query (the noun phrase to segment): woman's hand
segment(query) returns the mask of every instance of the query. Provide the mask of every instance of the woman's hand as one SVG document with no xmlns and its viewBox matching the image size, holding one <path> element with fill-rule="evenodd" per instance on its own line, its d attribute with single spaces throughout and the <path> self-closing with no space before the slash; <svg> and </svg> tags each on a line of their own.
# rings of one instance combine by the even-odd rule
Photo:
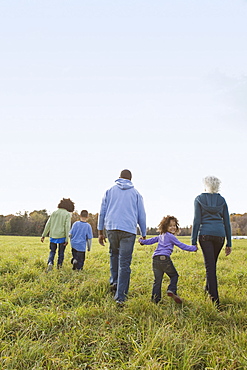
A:
<svg viewBox="0 0 247 370">
<path fill-rule="evenodd" d="M 225 251 L 226 256 L 230 255 L 231 251 L 231 247 L 227 247 L 226 246 Z"/>
</svg>

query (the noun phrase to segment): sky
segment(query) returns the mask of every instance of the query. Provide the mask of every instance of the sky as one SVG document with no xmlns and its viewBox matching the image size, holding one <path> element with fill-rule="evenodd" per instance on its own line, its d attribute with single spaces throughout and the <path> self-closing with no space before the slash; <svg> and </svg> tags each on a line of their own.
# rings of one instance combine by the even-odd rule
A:
<svg viewBox="0 0 247 370">
<path fill-rule="evenodd" d="M 220 192 L 226 199 L 230 213 L 247 213 L 247 175 L 246 171 L 247 133 L 247 0 L 65 0 L 9 0 L 0 2 L 0 124 L 1 130 L 0 161 L 1 170 L 0 193 L 0 215 L 45 209 L 50 213 L 56 209 L 60 199 L 69 197 L 74 201 L 76 210 L 86 209 L 93 214 L 99 212 L 102 198 L 106 190 L 113 186 L 122 169 L 131 169 L 133 184 L 143 197 L 147 216 L 147 226 L 155 227 L 166 214 L 177 216 L 181 227 L 191 225 L 193 221 L 194 198 L 203 191 L 203 178 L 208 175 L 217 176 L 222 182 Z"/>
</svg>

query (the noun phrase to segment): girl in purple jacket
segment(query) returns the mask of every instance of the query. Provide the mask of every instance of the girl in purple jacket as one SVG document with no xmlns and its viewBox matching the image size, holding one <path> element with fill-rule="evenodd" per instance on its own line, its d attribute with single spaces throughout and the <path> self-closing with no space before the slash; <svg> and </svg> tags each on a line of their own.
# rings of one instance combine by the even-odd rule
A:
<svg viewBox="0 0 247 370">
<path fill-rule="evenodd" d="M 144 239 L 140 238 L 138 242 L 142 245 L 150 245 L 155 243 L 159 243 L 153 255 L 153 264 L 154 280 L 152 294 L 152 302 L 158 303 L 161 299 L 161 291 L 163 276 L 165 272 L 170 278 L 170 283 L 168 287 L 167 294 L 169 297 L 173 298 L 176 303 L 182 303 L 182 299 L 177 295 L 177 283 L 179 275 L 176 270 L 170 257 L 173 251 L 174 244 L 183 250 L 193 252 L 197 251 L 197 246 L 192 245 L 187 245 L 179 241 L 174 235 L 178 232 L 179 228 L 178 220 L 173 216 L 167 216 L 163 218 L 158 227 L 159 232 L 160 230 L 160 235 L 149 239 Z"/>
</svg>

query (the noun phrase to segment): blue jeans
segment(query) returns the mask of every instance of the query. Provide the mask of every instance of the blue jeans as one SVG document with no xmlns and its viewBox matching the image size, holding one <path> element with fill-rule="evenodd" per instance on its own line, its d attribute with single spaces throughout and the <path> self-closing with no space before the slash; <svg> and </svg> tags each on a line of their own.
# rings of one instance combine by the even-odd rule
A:
<svg viewBox="0 0 247 370">
<path fill-rule="evenodd" d="M 117 284 L 117 288 L 114 300 L 124 301 L 126 300 L 129 288 L 130 276 L 131 270 L 130 268 L 136 235 L 131 233 L 119 230 L 107 230 L 107 236 L 110 244 L 109 248 L 110 256 L 110 270 L 111 274 L 110 279 L 110 284 Z"/>
<path fill-rule="evenodd" d="M 84 265 L 86 252 L 78 251 L 73 248 L 72 249 L 72 257 L 73 255 L 71 262 L 73 265 L 73 261 L 74 259 L 77 260 L 77 264 L 76 262 L 75 268 L 78 270 L 82 270 Z"/>
<path fill-rule="evenodd" d="M 152 300 L 156 303 L 158 303 L 161 299 L 161 291 L 163 276 L 165 272 L 168 275 L 170 279 L 170 283 L 167 289 L 171 291 L 175 294 L 177 294 L 177 283 L 179 275 L 178 274 L 176 270 L 170 257 L 166 256 L 162 256 L 158 255 L 153 257 L 153 266 L 154 280 L 152 294 Z"/>
<path fill-rule="evenodd" d="M 57 243 L 50 242 L 50 252 L 48 260 L 48 264 L 50 263 L 54 264 L 54 260 L 57 248 L 57 244 L 58 246 L 58 257 L 57 266 L 60 267 L 62 266 L 64 258 L 64 252 L 66 247 L 64 243 L 60 243 L 56 244 Z"/>
<path fill-rule="evenodd" d="M 219 305 L 218 287 L 216 271 L 217 262 L 219 254 L 224 244 L 225 238 L 223 237 L 207 235 L 199 235 L 199 241 L 203 254 L 204 258 L 204 262 L 206 270 L 206 290 L 209 294 L 213 302 Z"/>
</svg>

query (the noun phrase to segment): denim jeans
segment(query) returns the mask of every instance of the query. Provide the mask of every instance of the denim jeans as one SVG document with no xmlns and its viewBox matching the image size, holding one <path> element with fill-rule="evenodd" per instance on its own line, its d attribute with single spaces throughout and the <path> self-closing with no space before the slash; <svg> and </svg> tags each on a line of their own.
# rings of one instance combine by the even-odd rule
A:
<svg viewBox="0 0 247 370">
<path fill-rule="evenodd" d="M 56 244 L 57 243 L 50 242 L 50 252 L 48 260 L 48 264 L 50 263 L 54 264 L 54 260 L 57 248 L 57 244 L 58 246 L 58 257 L 57 266 L 60 267 L 62 266 L 64 258 L 64 252 L 66 247 L 64 243 L 60 243 Z"/>
<path fill-rule="evenodd" d="M 84 265 L 85 257 L 86 252 L 78 251 L 73 248 L 72 249 L 72 255 L 73 257 L 71 261 L 72 264 L 74 259 L 77 260 L 76 266 L 75 266 L 77 270 L 82 270 Z"/>
<path fill-rule="evenodd" d="M 179 275 L 178 274 L 176 270 L 170 257 L 166 256 L 162 256 L 158 255 L 153 257 L 153 266 L 154 280 L 152 294 L 152 300 L 157 303 L 161 300 L 161 291 L 163 276 L 165 272 L 168 275 L 170 279 L 170 283 L 168 287 L 168 290 L 172 291 L 175 295 L 177 292 L 177 283 Z"/>
<path fill-rule="evenodd" d="M 212 301 L 219 305 L 218 287 L 216 271 L 216 267 L 219 254 L 224 244 L 225 237 L 205 235 L 199 235 L 199 242 L 203 253 L 206 272 L 206 289 L 211 297 Z"/>
<path fill-rule="evenodd" d="M 136 235 L 131 233 L 119 230 L 107 230 L 107 236 L 110 244 L 109 248 L 110 256 L 110 270 L 111 274 L 110 279 L 110 284 L 117 284 L 117 288 L 114 300 L 124 301 L 126 300 L 129 288 L 130 277 L 131 271 L 130 267 L 131 263 L 133 250 L 136 237 Z"/>
</svg>

